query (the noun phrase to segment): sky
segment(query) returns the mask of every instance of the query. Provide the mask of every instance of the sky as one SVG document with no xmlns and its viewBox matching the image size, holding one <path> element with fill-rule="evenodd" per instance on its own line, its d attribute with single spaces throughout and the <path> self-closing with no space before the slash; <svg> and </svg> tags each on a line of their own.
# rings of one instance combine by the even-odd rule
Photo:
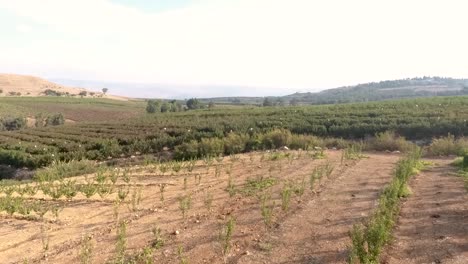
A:
<svg viewBox="0 0 468 264">
<path fill-rule="evenodd" d="M 192 96 L 250 95 L 254 96 L 275 95 L 318 90 L 366 82 L 422 76 L 468 77 L 468 36 L 466 32 L 468 3 L 464 0 L 396 0 L 390 1 L 372 0 L 153 0 L 0 0 L 0 72 L 34 75 L 50 79 L 87 80 L 129 84 L 120 94 L 139 96 L 142 90 L 132 90 L 131 83 L 148 84 L 144 92 L 150 96 L 170 97 L 177 94 Z M 159 89 L 165 86 L 164 95 Z"/>
</svg>

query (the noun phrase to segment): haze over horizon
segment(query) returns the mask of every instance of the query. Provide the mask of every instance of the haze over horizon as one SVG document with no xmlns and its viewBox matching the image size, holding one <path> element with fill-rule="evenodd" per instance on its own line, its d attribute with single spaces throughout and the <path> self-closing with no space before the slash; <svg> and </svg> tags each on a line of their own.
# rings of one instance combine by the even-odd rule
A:
<svg viewBox="0 0 468 264">
<path fill-rule="evenodd" d="M 283 95 L 375 81 L 427 76 L 467 77 L 468 37 L 464 34 L 467 3 L 461 0 L 441 1 L 408 1 L 398 0 L 389 2 L 365 0 L 349 1 L 341 0 L 321 1 L 299 0 L 282 1 L 278 0 L 165 0 L 161 1 L 127 0 L 47 0 L 43 1 L 25 0 L 0 0 L 0 72 L 35 75 L 51 80 L 96 80 L 102 83 L 127 83 L 156 84 L 139 87 L 108 88 L 135 97 L 207 97 L 240 95 L 245 96 Z"/>
</svg>

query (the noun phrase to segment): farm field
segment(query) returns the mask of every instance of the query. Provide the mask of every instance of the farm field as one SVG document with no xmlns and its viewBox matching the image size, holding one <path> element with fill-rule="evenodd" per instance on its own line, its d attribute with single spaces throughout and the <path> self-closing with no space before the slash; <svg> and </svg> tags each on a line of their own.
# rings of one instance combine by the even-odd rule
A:
<svg viewBox="0 0 468 264">
<path fill-rule="evenodd" d="M 62 113 L 67 119 L 73 122 L 101 122 L 106 121 L 117 116 L 122 120 L 133 118 L 144 114 L 144 101 L 131 100 L 123 101 L 109 99 L 93 98 L 78 98 L 56 97 L 0 97 L 0 117 L 12 116 L 15 117 L 19 116 L 33 118 L 39 113 L 46 114 Z"/>
<path fill-rule="evenodd" d="M 97 0 L 0 1 L 0 13 L 3 20 L 0 65 L 0 264 L 375 264 L 468 264 L 468 80 L 463 62 L 468 61 L 468 36 L 463 34 L 468 2 L 464 1 L 340 1 L 278 1 L 256 0 L 216 1 L 195 0 L 159 1 Z"/>
<path fill-rule="evenodd" d="M 51 212 L 46 213 L 44 221 L 30 220 L 7 216 L 3 219 L 1 249 L 2 263 L 19 263 L 26 256 L 18 252 L 30 252 L 29 258 L 34 262 L 44 261 L 41 236 L 47 235 L 49 244 L 47 259 L 50 263 L 76 262 L 82 235 L 92 235 L 96 243 L 94 263 L 102 263 L 115 257 L 116 226 L 119 221 L 127 221 L 127 252 L 136 252 L 151 244 L 154 237 L 150 230 L 154 227 L 160 228 L 165 245 L 155 251 L 155 258 L 164 263 L 177 263 L 177 246 L 184 247 L 184 255 L 192 263 L 201 263 L 205 261 L 223 263 L 222 250 L 218 237 L 221 225 L 231 217 L 236 219 L 235 233 L 232 239 L 233 250 L 227 257 L 239 261 L 252 261 L 266 253 L 276 243 L 271 238 L 284 223 L 296 217 L 309 215 L 304 211 L 317 202 L 323 209 L 334 210 L 333 204 L 324 205 L 320 200 L 339 182 L 340 188 L 349 181 L 360 179 L 370 184 L 369 188 L 375 188 L 374 193 L 362 188 L 363 200 L 377 195 L 378 191 L 391 177 L 391 170 L 398 157 L 393 155 L 371 155 L 367 163 L 375 159 L 387 163 L 381 177 L 368 180 L 372 173 L 361 174 L 367 165 L 351 160 L 341 163 L 341 151 L 329 151 L 324 159 L 314 159 L 311 153 L 289 152 L 287 157 L 280 153 L 257 153 L 228 158 L 220 162 L 215 161 L 209 166 L 203 161 L 198 161 L 191 173 L 187 171 L 161 173 L 161 171 L 152 167 L 133 167 L 129 173 L 130 180 L 126 184 L 121 178 L 116 182 L 114 192 L 121 188 L 126 190 L 127 186 L 131 188 L 125 202 L 118 206 L 118 220 L 114 213 L 116 193 L 109 195 L 103 199 L 96 195 L 88 199 L 79 194 L 70 201 L 64 198 L 54 200 L 38 192 L 32 199 L 45 199 L 45 203 L 55 204 L 60 203 L 64 206 L 57 220 Z M 302 195 L 292 193 L 288 211 L 281 210 L 281 191 L 288 183 L 304 190 Z M 323 168 L 327 165 L 334 170 L 328 176 L 318 179 L 311 192 L 310 188 L 310 175 L 315 168 Z M 268 195 L 267 206 L 273 210 L 270 222 L 263 223 L 260 200 L 262 195 Z M 191 197 L 191 206 L 184 221 L 180 208 L 180 197 Z M 354 212 L 356 217 L 363 217 L 362 213 L 371 211 L 372 203 L 363 202 L 362 208 Z M 131 197 L 134 190 L 141 190 L 141 202 L 132 208 Z M 166 184 L 162 203 L 160 184 Z M 211 204 L 208 209 L 206 196 L 210 196 Z M 41 232 L 41 225 L 46 225 L 46 231 Z M 83 177 L 78 177 L 76 181 L 83 182 Z M 184 178 L 187 186 L 184 191 Z M 181 233 L 174 236 L 176 230 Z M 350 188 L 350 192 L 358 191 Z"/>
<path fill-rule="evenodd" d="M 110 102 L 106 100 L 61 98 L 63 104 L 77 115 L 94 115 L 94 107 L 104 107 L 92 121 L 0 132 L 0 263 L 319 263 L 426 263 L 458 263 L 466 257 L 468 232 L 463 226 L 467 211 L 466 207 L 468 179 L 466 175 L 468 141 L 463 137 L 468 131 L 468 97 L 437 98 L 320 106 L 219 108 L 155 114 L 140 113 L 145 106 L 139 102 Z M 130 108 L 136 111 L 115 121 L 99 120 Z M 458 171 L 452 164 L 453 158 L 434 158 L 458 154 Z M 44 96 L 42 105 L 58 106 Z M 21 98 L 26 105 L 34 102 L 34 98 Z M 9 97 L 2 100 L 21 100 Z"/>
<path fill-rule="evenodd" d="M 27 167 L 33 169 L 49 165 L 55 160 L 67 161 L 84 159 L 97 160 L 106 160 L 110 158 L 128 157 L 140 154 L 156 154 L 170 148 L 177 159 L 187 159 L 198 158 L 208 155 L 214 156 L 283 147 L 300 148 L 304 149 L 315 146 L 342 147 L 346 144 L 341 141 L 320 142 L 316 137 L 322 137 L 357 140 L 373 137 L 377 133 L 391 131 L 408 139 L 429 142 L 434 137 L 446 136 L 450 133 L 455 136 L 464 136 L 468 131 L 468 97 L 447 97 L 443 98 L 392 101 L 377 103 L 368 103 L 297 107 L 278 107 L 203 110 L 149 115 L 127 119 L 119 111 L 128 111 L 116 102 L 111 111 L 95 112 L 92 107 L 85 104 L 78 104 L 81 110 L 72 110 L 85 119 L 87 114 L 95 116 L 89 120 L 108 119 L 118 116 L 118 120 L 103 122 L 87 122 L 70 125 L 0 132 L 0 160 L 15 167 Z M 273 142 L 274 130 L 287 130 L 298 137 L 292 137 L 291 141 Z"/>
<path fill-rule="evenodd" d="M 377 206 L 380 193 L 390 182 L 401 154 L 369 153 L 350 155 L 338 150 L 324 151 L 311 151 L 258 152 L 210 160 L 202 160 L 186 163 L 154 164 L 121 168 L 119 173 L 108 171 L 62 180 L 65 184 L 72 181 L 76 186 L 94 184 L 107 191 L 96 193 L 87 198 L 79 190 L 74 197 L 52 197 L 38 190 L 36 194 L 24 194 L 25 203 L 37 202 L 50 210 L 40 217 L 35 210 L 27 215 L 1 213 L 0 263 L 130 263 L 347 263 L 351 241 L 348 234 L 355 224 L 365 220 Z M 468 196 L 459 177 L 451 176 L 449 161 L 432 160 L 433 166 L 416 176 L 410 183 L 413 193 L 403 205 L 402 214 L 397 224 L 396 241 L 388 249 L 392 257 L 389 263 L 406 263 L 404 257 L 408 249 L 421 247 L 418 241 L 406 240 L 407 232 L 418 228 L 420 222 L 413 222 L 410 218 L 425 216 L 421 221 L 434 221 L 432 205 L 419 207 L 417 215 L 404 213 L 413 208 L 410 204 L 422 200 L 440 203 L 440 222 L 446 217 L 452 226 L 459 226 L 455 237 L 452 228 L 438 229 L 440 233 L 422 232 L 425 252 L 433 252 L 430 256 L 410 256 L 418 263 L 441 260 L 445 263 L 458 263 L 468 252 L 465 248 L 468 230 L 462 229 Z M 443 187 L 451 187 L 450 191 L 433 192 L 435 177 L 444 177 Z M 228 237 L 225 231 L 232 218 L 234 224 Z M 453 250 L 451 255 L 437 250 L 445 247 Z M 455 217 L 444 209 L 456 209 Z M 423 254 L 422 249 L 411 254 Z M 3 187 L 3 198 L 8 189 Z M 19 196 L 16 190 L 11 196 Z"/>
</svg>

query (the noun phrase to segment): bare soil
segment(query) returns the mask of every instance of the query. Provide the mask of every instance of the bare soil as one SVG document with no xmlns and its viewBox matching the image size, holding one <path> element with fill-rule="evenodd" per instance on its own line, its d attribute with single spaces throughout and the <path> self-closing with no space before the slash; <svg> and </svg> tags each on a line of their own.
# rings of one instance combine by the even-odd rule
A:
<svg viewBox="0 0 468 264">
<path fill-rule="evenodd" d="M 135 256 L 153 242 L 152 227 L 161 227 L 165 243 L 162 248 L 154 250 L 153 263 L 180 263 L 180 257 L 177 253 L 179 247 L 183 248 L 183 256 L 192 263 L 345 263 L 347 258 L 347 248 L 350 244 L 348 233 L 352 226 L 367 216 L 376 205 L 379 193 L 390 180 L 399 155 L 369 153 L 368 157 L 357 161 L 351 160 L 341 162 L 341 151 L 326 151 L 327 159 L 313 159 L 304 152 L 290 152 L 296 158 L 271 160 L 271 153 L 257 153 L 240 155 L 238 160 L 226 158 L 219 164 L 221 173 L 219 177 L 215 176 L 217 162 L 208 167 L 203 161 L 199 161 L 192 173 L 185 170 L 178 173 L 167 172 L 163 174 L 150 166 L 133 166 L 130 185 L 119 179 L 115 188 L 131 188 L 126 203 L 118 207 L 114 206 L 115 194 L 102 198 L 97 195 L 87 199 L 81 194 L 71 200 L 62 199 L 54 201 L 40 193 L 30 198 L 52 204 L 60 203 L 65 206 L 58 219 L 50 212 L 46 214 L 45 221 L 24 218 L 18 215 L 10 216 L 4 214 L 0 216 L 0 263 L 23 263 L 24 259 L 32 263 L 79 263 L 78 252 L 82 246 L 81 239 L 84 235 L 92 235 L 93 251 L 92 263 L 106 263 L 114 259 L 115 253 L 117 220 L 113 212 L 117 207 L 118 219 L 127 222 L 127 257 Z M 456 199 L 458 205 L 451 212 L 466 217 L 466 207 L 460 207 L 458 197 L 444 196 L 445 191 L 451 194 L 464 195 L 463 182 L 458 187 L 458 179 L 452 175 L 440 181 L 442 192 L 439 204 L 451 204 Z M 231 216 L 236 219 L 231 252 L 223 257 L 219 235 L 222 227 Z M 275 206 L 273 213 L 273 224 L 269 229 L 264 225 L 260 207 L 259 195 L 266 192 L 270 193 Z M 289 210 L 281 210 L 281 191 L 284 186 L 298 186 L 305 179 L 305 193 L 301 196 L 293 193 Z M 319 181 L 311 191 L 307 182 L 313 169 L 326 164 L 333 165 L 333 173 Z M 449 234 L 441 240 L 458 244 L 453 253 L 465 257 L 466 225 L 459 235 Z M 247 179 L 263 179 L 275 179 L 276 183 L 267 190 L 248 192 Z M 187 219 L 183 220 L 179 205 L 179 198 L 184 195 L 192 195 L 192 207 L 188 212 Z M 131 201 L 132 192 L 140 188 L 142 199 L 136 210 L 132 210 Z M 231 196 L 226 190 L 229 177 L 227 172 L 232 165 L 231 176 L 237 192 Z M 467 218 L 448 217 L 450 224 L 462 226 Z M 212 211 L 208 210 L 204 204 L 206 193 L 213 195 Z M 160 199 L 160 187 L 162 183 L 167 184 L 164 204 Z M 49 250 L 43 251 L 41 237 L 49 237 Z M 449 163 L 444 161 L 441 171 L 433 173 L 443 174 Z M 399 253 L 394 256 L 403 256 L 402 248 L 395 248 Z M 84 175 L 75 178 L 79 183 L 84 181 Z M 201 175 L 200 185 L 195 179 L 195 175 Z M 392 259 L 393 263 L 408 263 L 397 259 Z M 187 190 L 184 190 L 184 178 L 187 178 Z M 397 232 L 405 229 L 402 219 L 402 225 Z M 419 178 L 432 172 L 427 170 Z M 446 219 L 442 210 L 440 219 Z M 41 226 L 46 226 L 46 231 L 41 231 Z M 402 210 L 403 215 L 409 199 Z M 415 198 L 419 192 L 415 187 Z"/>
<path fill-rule="evenodd" d="M 252 262 L 279 263 L 346 263 L 349 254 L 347 249 L 350 244 L 348 233 L 352 228 L 353 224 L 358 223 L 365 219 L 376 205 L 381 190 L 391 180 L 393 170 L 398 159 L 397 155 L 383 155 L 375 154 L 358 162 L 355 166 L 345 169 L 340 175 L 329 182 L 315 198 L 310 200 L 295 214 L 291 216 L 276 230 L 270 234 L 272 249 L 264 254 L 252 257 Z"/>
<path fill-rule="evenodd" d="M 451 263 L 456 264 L 468 263 L 468 194 L 464 187 L 463 180 L 455 175 L 455 169 L 449 165 L 454 159 L 432 159 L 433 166 L 414 177 L 411 181 L 412 194 L 403 204 L 397 226 L 394 232 L 395 240 L 388 248 L 383 261 L 390 264 L 405 263 Z"/>
</svg>

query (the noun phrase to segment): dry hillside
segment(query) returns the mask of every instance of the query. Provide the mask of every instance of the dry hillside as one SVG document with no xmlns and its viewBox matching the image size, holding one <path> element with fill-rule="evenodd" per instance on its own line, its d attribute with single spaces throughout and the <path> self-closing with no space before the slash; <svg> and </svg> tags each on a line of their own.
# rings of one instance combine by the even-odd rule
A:
<svg viewBox="0 0 468 264">
<path fill-rule="evenodd" d="M 73 87 L 69 87 L 57 84 L 38 77 L 32 76 L 13 74 L 0 74 L 0 89 L 1 91 L 0 96 L 45 96 L 44 90 L 45 91 L 49 89 L 63 94 L 68 94 L 72 96 L 76 96 L 83 91 L 87 91 L 87 97 L 101 97 L 104 95 L 100 92 L 94 92 L 87 90 L 83 88 Z M 110 99 L 114 99 L 121 100 L 126 98 L 110 95 L 106 95 L 105 97 Z"/>
</svg>

